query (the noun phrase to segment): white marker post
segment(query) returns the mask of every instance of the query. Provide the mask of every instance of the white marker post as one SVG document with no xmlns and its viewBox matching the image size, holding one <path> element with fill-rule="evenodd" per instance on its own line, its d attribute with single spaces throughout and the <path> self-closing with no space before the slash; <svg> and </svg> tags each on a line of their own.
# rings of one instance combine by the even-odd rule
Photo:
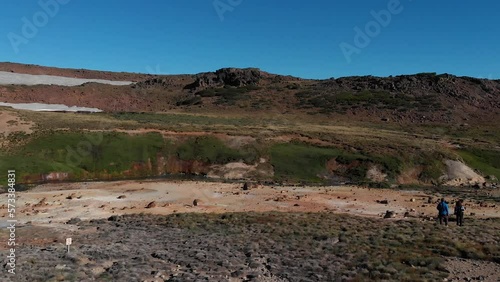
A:
<svg viewBox="0 0 500 282">
<path fill-rule="evenodd" d="M 72 238 L 66 238 L 67 251 L 69 254 L 70 250 L 70 246 L 72 243 Z"/>
</svg>

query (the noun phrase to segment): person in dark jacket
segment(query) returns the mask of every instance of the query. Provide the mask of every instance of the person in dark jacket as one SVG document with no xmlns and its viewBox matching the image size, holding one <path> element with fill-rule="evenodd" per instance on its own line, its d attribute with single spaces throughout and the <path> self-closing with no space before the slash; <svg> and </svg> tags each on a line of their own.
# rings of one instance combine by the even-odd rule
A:
<svg viewBox="0 0 500 282">
<path fill-rule="evenodd" d="M 465 208 L 463 205 L 463 200 L 460 200 L 456 203 L 454 212 L 457 218 L 457 225 L 462 226 L 463 226 L 463 221 Z"/>
<path fill-rule="evenodd" d="M 445 225 L 447 226 L 448 224 L 448 217 L 449 213 L 448 209 L 448 205 L 443 197 L 440 202 L 437 206 L 439 222 L 442 224 L 444 218 Z"/>
</svg>

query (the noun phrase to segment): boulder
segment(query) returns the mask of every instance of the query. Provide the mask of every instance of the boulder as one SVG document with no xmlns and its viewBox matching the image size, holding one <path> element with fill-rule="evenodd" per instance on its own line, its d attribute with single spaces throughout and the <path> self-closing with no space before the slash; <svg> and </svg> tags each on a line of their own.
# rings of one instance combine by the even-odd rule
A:
<svg viewBox="0 0 500 282">
<path fill-rule="evenodd" d="M 81 220 L 80 218 L 71 218 L 70 220 L 65 223 L 68 224 L 73 224 L 73 225 L 78 223 L 82 221 Z"/>
<path fill-rule="evenodd" d="M 384 218 L 394 218 L 395 216 L 395 212 L 393 211 L 388 211 L 390 210 L 386 211 L 385 216 L 384 214 Z"/>
<path fill-rule="evenodd" d="M 449 186 L 459 186 L 463 184 L 468 185 L 472 185 L 480 187 L 479 183 L 484 183 L 485 179 L 474 171 L 473 169 L 469 167 L 465 164 L 459 161 L 449 160 L 445 160 L 446 167 L 446 171 L 444 175 L 440 177 L 440 181 Z"/>
</svg>

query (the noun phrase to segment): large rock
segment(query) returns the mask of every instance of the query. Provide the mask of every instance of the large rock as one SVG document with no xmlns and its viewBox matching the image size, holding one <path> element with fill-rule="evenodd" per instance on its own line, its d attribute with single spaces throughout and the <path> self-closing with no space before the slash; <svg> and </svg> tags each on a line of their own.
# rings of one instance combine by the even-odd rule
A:
<svg viewBox="0 0 500 282">
<path fill-rule="evenodd" d="M 383 173 L 378 166 L 374 165 L 373 164 L 368 170 L 366 174 L 366 178 L 372 180 L 370 181 L 379 182 L 383 182 L 387 180 L 387 174 Z"/>
<path fill-rule="evenodd" d="M 452 186 L 469 185 L 473 185 L 481 183 L 481 184 L 485 182 L 485 178 L 478 174 L 472 169 L 463 163 L 459 161 L 449 160 L 445 160 L 446 167 L 446 171 L 445 175 L 441 176 L 440 181 L 446 185 Z"/>
<path fill-rule="evenodd" d="M 393 211 L 388 211 L 390 210 L 386 211 L 385 216 L 384 214 L 384 218 L 394 218 L 395 216 L 395 212 Z"/>
</svg>

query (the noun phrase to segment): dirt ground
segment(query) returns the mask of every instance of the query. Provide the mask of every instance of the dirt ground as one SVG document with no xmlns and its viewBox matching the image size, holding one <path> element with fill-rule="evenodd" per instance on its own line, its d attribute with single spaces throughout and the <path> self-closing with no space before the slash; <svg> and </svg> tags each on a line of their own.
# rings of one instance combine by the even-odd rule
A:
<svg viewBox="0 0 500 282">
<path fill-rule="evenodd" d="M 458 258 L 447 258 L 446 263 L 447 268 L 450 273 L 448 281 L 476 281 L 495 282 L 500 281 L 500 267 L 498 264 L 491 262 L 476 261 L 474 260 Z"/>
<path fill-rule="evenodd" d="M 394 218 L 413 217 L 429 219 L 436 215 L 436 203 L 440 196 L 427 194 L 423 191 L 376 189 L 363 188 L 352 186 L 311 187 L 299 186 L 274 186 L 250 185 L 248 190 L 244 191 L 240 183 L 233 184 L 208 182 L 164 181 L 119 181 L 115 182 L 90 182 L 40 185 L 26 192 L 19 192 L 17 202 L 18 209 L 17 218 L 22 224 L 29 221 L 36 223 L 62 223 L 72 218 L 78 217 L 82 220 L 104 218 L 114 215 L 137 213 L 166 214 L 192 212 L 206 212 L 213 213 L 259 211 L 310 212 L 331 211 L 337 213 L 346 213 L 371 217 L 381 217 L 389 210 L 395 212 Z M 494 204 L 482 203 L 472 200 L 465 199 L 466 218 L 472 214 L 476 217 L 500 217 L 500 209 Z M 456 198 L 447 198 L 451 210 Z M 0 218 L 6 218 L 6 209 L 0 209 Z M 193 205 L 196 199 L 198 205 Z"/>
<path fill-rule="evenodd" d="M 32 133 L 32 128 L 34 124 L 31 122 L 21 120 L 20 117 L 11 112 L 7 111 L 1 111 L 0 109 L 0 132 L 1 132 L 6 136 L 13 132 L 20 131 L 28 134 Z"/>
<path fill-rule="evenodd" d="M 441 195 L 431 195 L 423 191 L 373 189 L 350 186 L 315 187 L 299 186 L 275 186 L 249 185 L 249 190 L 243 190 L 242 183 L 227 183 L 184 181 L 152 181 L 141 181 L 93 182 L 50 184 L 40 185 L 28 191 L 17 193 L 16 218 L 21 226 L 29 222 L 28 228 L 19 229 L 20 243 L 31 245 L 49 245 L 54 242 L 64 243 L 64 233 L 75 232 L 78 227 L 72 224 L 65 224 L 71 219 L 77 218 L 84 220 L 107 218 L 114 215 L 146 213 L 165 215 L 175 213 L 197 212 L 203 213 L 247 212 L 252 211 L 317 212 L 345 213 L 365 217 L 382 218 L 388 210 L 396 212 L 394 218 L 381 220 L 401 219 L 408 217 L 426 221 L 433 221 L 436 214 L 436 203 Z M 499 281 L 500 277 L 500 264 L 458 259 L 446 259 L 450 281 L 460 281 L 471 278 L 485 278 L 481 281 Z M 465 225 L 472 212 L 475 218 L 500 217 L 500 210 L 494 202 L 480 204 L 473 199 L 466 199 L 465 205 L 467 209 Z M 5 206 L 0 206 L 0 222 L 7 219 L 7 210 Z M 451 209 L 456 198 L 447 197 Z M 2 202 L 6 204 L 6 194 L 2 194 Z M 458 228 L 452 222 L 450 228 Z M 5 250 L 5 246 L 0 246 L 0 250 Z M 51 235 L 47 236 L 48 228 Z M 22 232 L 28 232 L 24 237 Z"/>
</svg>

